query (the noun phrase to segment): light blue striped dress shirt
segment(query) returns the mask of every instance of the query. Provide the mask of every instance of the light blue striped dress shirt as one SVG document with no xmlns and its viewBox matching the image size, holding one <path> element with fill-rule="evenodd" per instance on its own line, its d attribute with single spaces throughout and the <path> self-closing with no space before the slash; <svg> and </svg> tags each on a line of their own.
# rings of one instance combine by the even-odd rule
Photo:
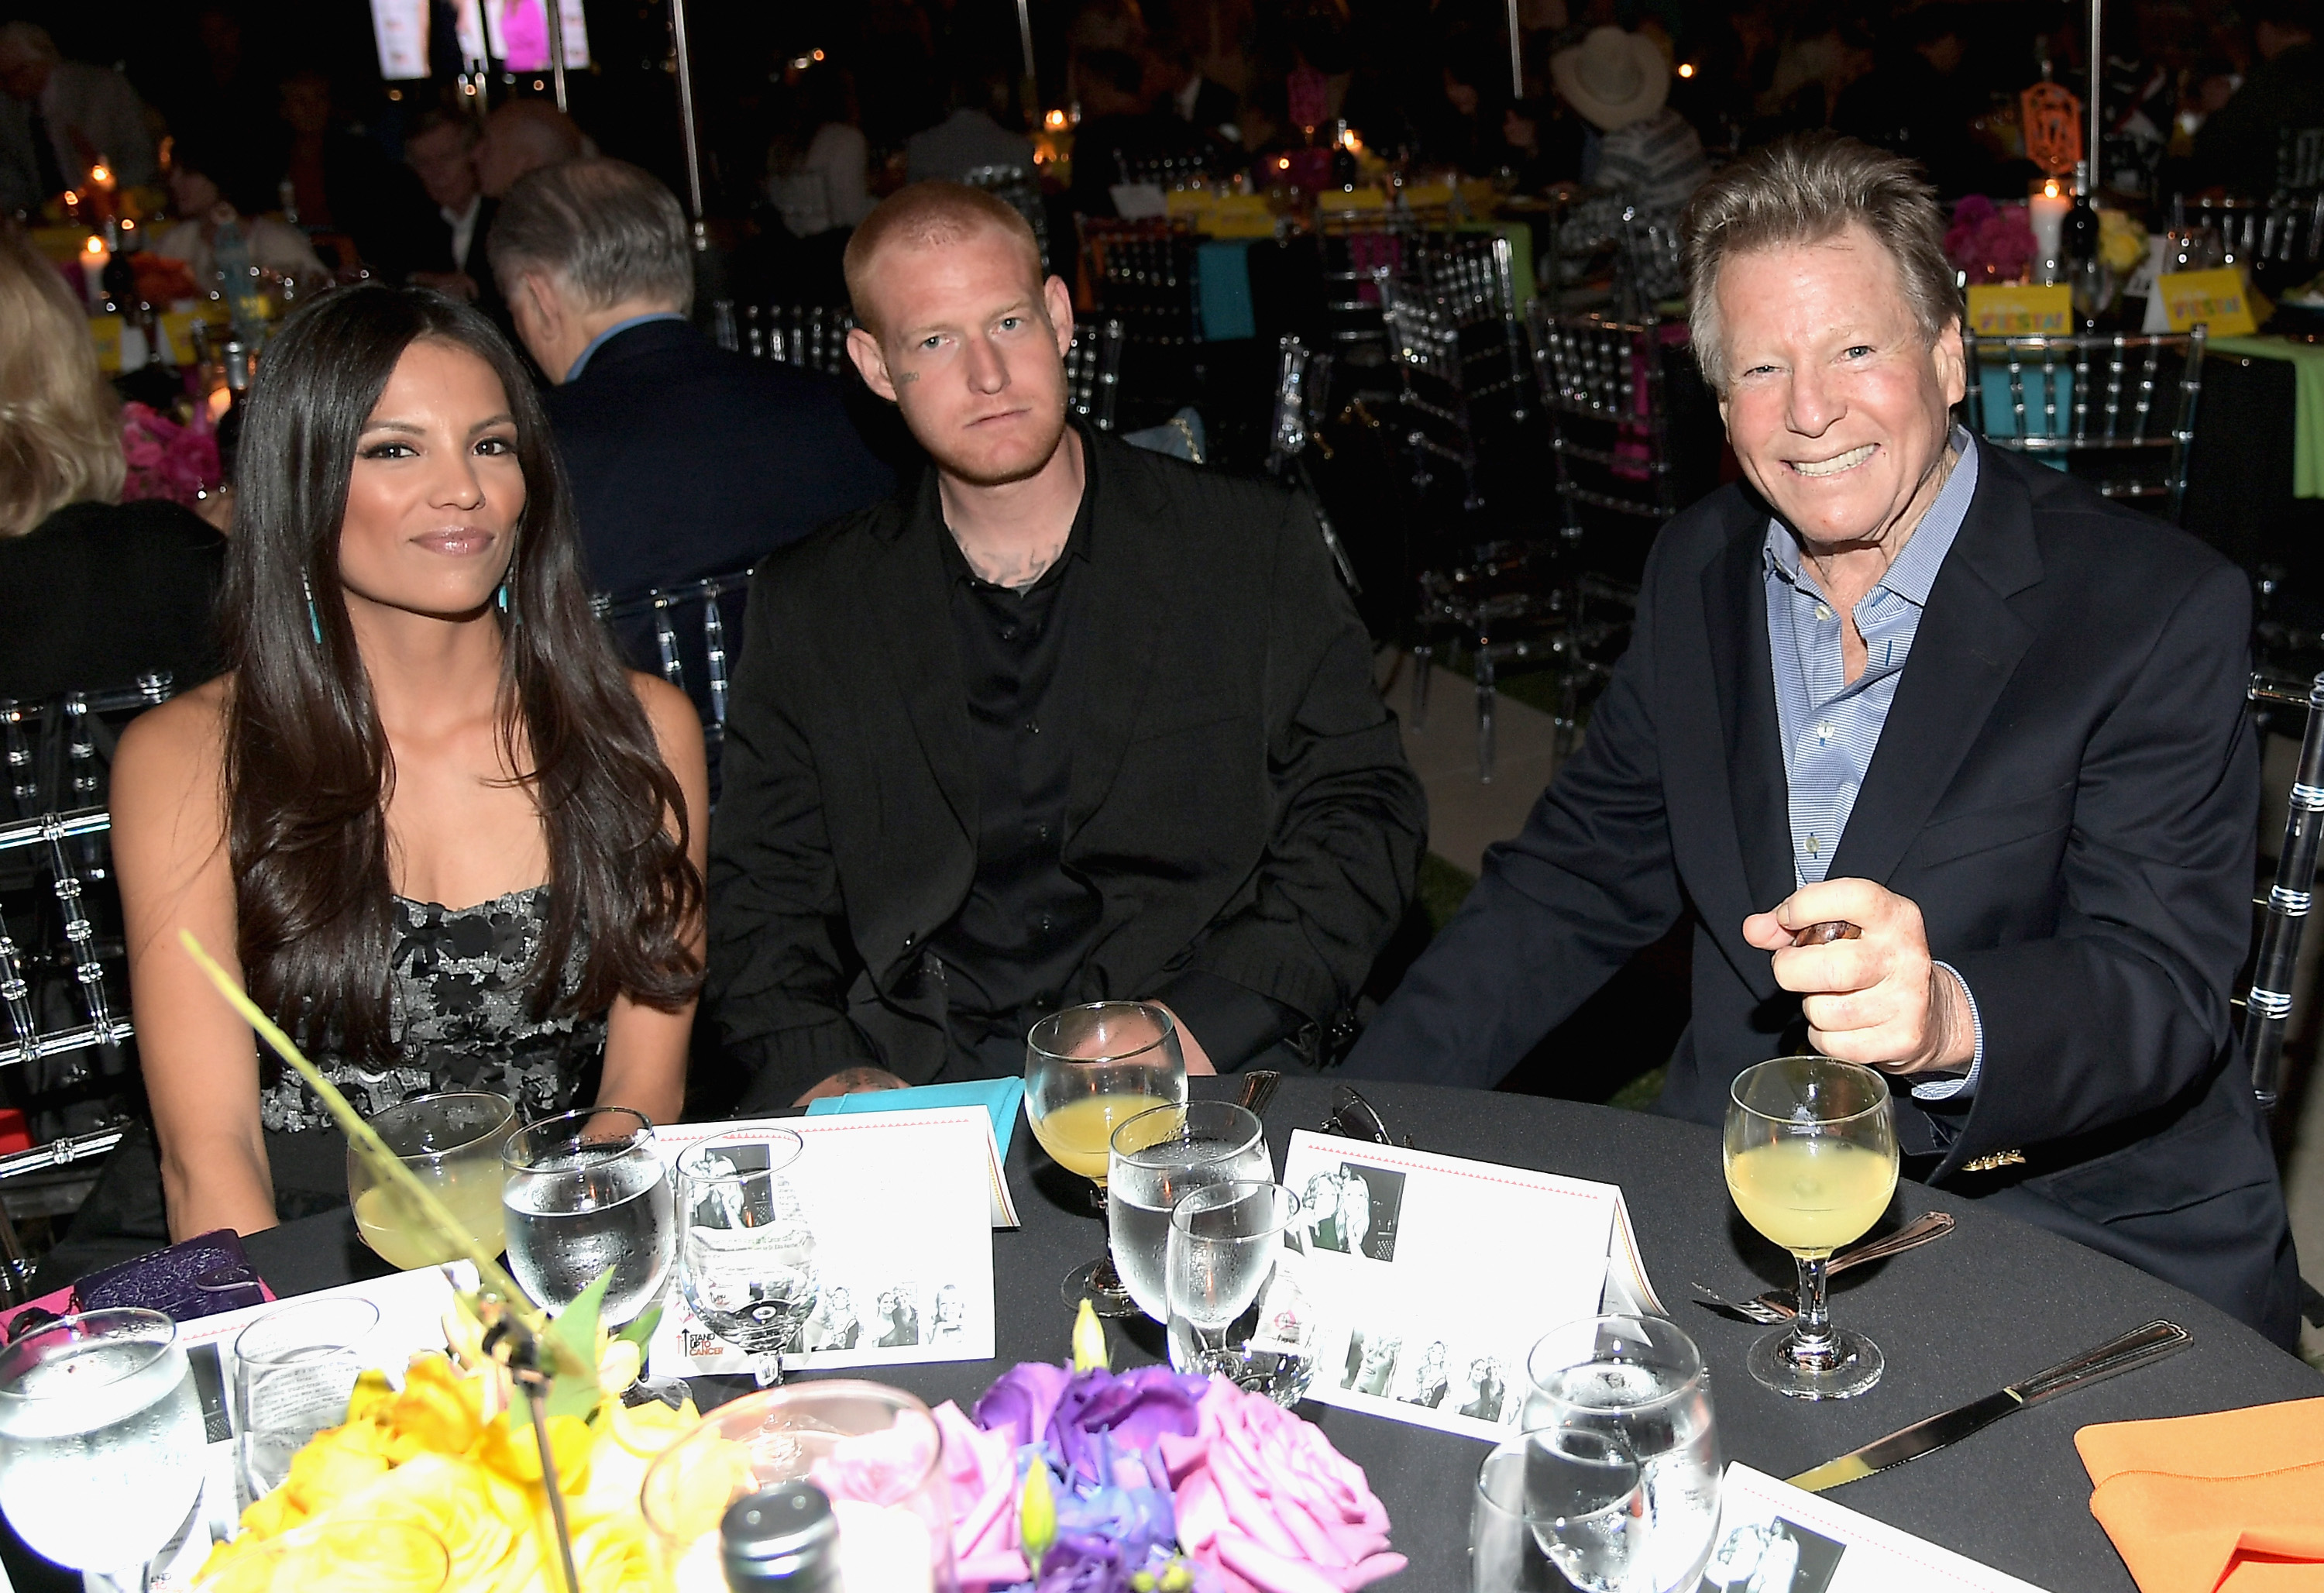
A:
<svg viewBox="0 0 2324 1593">
<path fill-rule="evenodd" d="M 1977 488 L 1979 459 L 1968 432 L 1956 428 L 1950 443 L 1960 458 L 1937 498 L 1877 584 L 1856 606 L 1853 618 L 1868 649 L 1868 667 L 1853 683 L 1845 681 L 1841 619 L 1803 560 L 1797 538 L 1779 519 L 1770 519 L 1765 544 L 1766 589 L 1772 666 L 1786 773 L 1795 875 L 1801 884 L 1823 881 L 1877 748 L 1935 579 L 1960 531 Z M 1973 1087 L 1981 1066 L 1985 1038 L 1974 996 L 1950 965 L 1941 964 L 1968 995 L 1976 1036 L 1975 1058 L 1966 1077 L 1916 1080 L 1912 1092 L 1922 1099 L 1944 1100 Z"/>
</svg>

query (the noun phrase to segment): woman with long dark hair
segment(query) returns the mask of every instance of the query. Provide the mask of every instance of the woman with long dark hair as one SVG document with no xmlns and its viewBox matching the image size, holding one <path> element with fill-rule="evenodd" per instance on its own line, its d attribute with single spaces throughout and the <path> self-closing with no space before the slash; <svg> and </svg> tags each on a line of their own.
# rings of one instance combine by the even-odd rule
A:
<svg viewBox="0 0 2324 1593">
<path fill-rule="evenodd" d="M 334 292 L 299 310 L 269 345 L 248 403 L 222 616 L 228 674 L 139 718 L 122 739 L 114 775 L 115 853 L 129 942 L 134 1014 L 173 1236 L 229 1226 L 246 1232 L 345 1199 L 344 1143 L 297 1076 L 260 1060 L 248 1030 L 213 993 L 176 940 L 189 928 L 366 1114 L 431 1088 L 493 1088 L 530 1116 L 593 1098 L 667 1121 L 678 1114 L 700 963 L 706 791 L 700 727 L 688 700 L 663 681 L 624 671 L 589 608 L 566 489 L 536 393 L 507 344 L 473 309 L 424 290 L 363 286 Z"/>
</svg>

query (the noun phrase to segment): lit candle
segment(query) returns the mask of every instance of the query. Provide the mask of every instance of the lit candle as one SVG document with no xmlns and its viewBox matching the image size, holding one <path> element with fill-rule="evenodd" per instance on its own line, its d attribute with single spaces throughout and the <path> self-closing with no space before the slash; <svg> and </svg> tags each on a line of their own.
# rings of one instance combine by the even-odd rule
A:
<svg viewBox="0 0 2324 1593">
<path fill-rule="evenodd" d="M 2062 232 L 2072 202 L 2055 178 L 2045 180 L 2040 190 L 2029 199 L 2030 220 L 2035 244 L 2035 271 L 2037 282 L 2048 283 L 2062 280 Z"/>
<path fill-rule="evenodd" d="M 86 240 L 79 256 L 79 262 L 87 300 L 93 306 L 103 297 L 102 276 L 112 257 L 101 236 L 90 235 Z"/>
</svg>

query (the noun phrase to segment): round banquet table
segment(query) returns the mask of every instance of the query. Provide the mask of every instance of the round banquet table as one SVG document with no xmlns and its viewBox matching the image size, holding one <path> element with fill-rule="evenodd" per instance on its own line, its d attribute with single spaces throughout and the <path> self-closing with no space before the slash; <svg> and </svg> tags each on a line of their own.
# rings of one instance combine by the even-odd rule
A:
<svg viewBox="0 0 2324 1593">
<path fill-rule="evenodd" d="M 1954 1212 L 1960 1226 L 1938 1243 L 1844 1274 L 1831 1291 L 1838 1319 L 1869 1333 L 1886 1352 L 1887 1375 L 1869 1394 L 1838 1404 L 1794 1402 L 1760 1389 L 1742 1368 L 1744 1351 L 1762 1329 L 1693 1304 L 1692 1279 L 1738 1298 L 1791 1279 L 1790 1257 L 1744 1227 L 1723 1187 L 1718 1133 L 1702 1125 L 1577 1103 L 1421 1086 L 1365 1085 L 1392 1131 L 1422 1149 L 1620 1184 L 1650 1277 L 1665 1307 L 1702 1347 L 1710 1369 L 1722 1457 L 1785 1477 L 1926 1416 L 1981 1396 L 2159 1316 L 2190 1329 L 2193 1345 L 2167 1360 L 2012 1415 L 1958 1445 L 1833 1491 L 1833 1500 L 2058 1593 L 2120 1593 L 2135 1586 L 2088 1507 L 2090 1485 L 2071 1443 L 2084 1423 L 2182 1415 L 2324 1394 L 2324 1377 L 2200 1300 L 2108 1257 L 1934 1190 L 1906 1182 L 1878 1232 L 1933 1208 Z M 890 1367 L 875 1375 L 934 1403 L 950 1398 L 966 1409 L 1001 1368 L 1020 1360 L 1066 1358 L 1071 1321 L 1057 1288 L 1065 1273 L 1098 1252 L 1103 1229 L 1088 1210 L 1086 1184 L 1048 1163 L 1020 1121 L 1006 1162 L 1023 1227 L 993 1234 L 997 1360 Z M 1367 1475 L 1389 1512 L 1395 1545 L 1413 1567 L 1386 1586 L 1435 1591 L 1463 1588 L 1471 1484 L 1486 1447 L 1479 1440 L 1311 1403 L 1301 1407 Z M 246 1252 L 278 1293 L 287 1295 L 383 1272 L 342 1209 L 250 1236 Z M 1328 1081 L 1286 1076 L 1265 1116 L 1278 1165 L 1292 1130 L 1317 1126 L 1327 1110 Z M 1161 1357 L 1160 1329 L 1142 1320 L 1110 1325 L 1116 1368 Z M 741 1380 L 713 1379 L 697 1390 L 706 1405 L 742 1392 Z M 1195 1096 L 1231 1097 L 1232 1079 L 1194 1081 Z M 1507 1264 L 1527 1264 L 1522 1234 L 1506 1239 Z"/>
</svg>

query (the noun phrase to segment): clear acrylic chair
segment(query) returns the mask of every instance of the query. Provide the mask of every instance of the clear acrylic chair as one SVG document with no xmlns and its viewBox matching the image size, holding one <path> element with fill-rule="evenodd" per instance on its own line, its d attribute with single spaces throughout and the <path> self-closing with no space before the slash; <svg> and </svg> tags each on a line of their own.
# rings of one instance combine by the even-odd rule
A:
<svg viewBox="0 0 2324 1593">
<path fill-rule="evenodd" d="M 1020 164 L 996 164 L 971 168 L 959 180 L 966 186 L 989 192 L 1018 212 L 1032 230 L 1045 265 L 1051 261 L 1046 204 L 1037 178 Z"/>
<path fill-rule="evenodd" d="M 1074 412 L 1088 419 L 1097 430 L 1109 432 L 1114 430 L 1120 384 L 1120 370 L 1125 331 L 1120 318 L 1107 316 L 1094 322 L 1077 322 L 1065 358 L 1067 402 Z"/>
<path fill-rule="evenodd" d="M 1312 353 L 1296 335 L 1286 335 L 1278 342 L 1277 378 L 1266 466 L 1269 475 L 1302 491 L 1312 507 L 1319 533 L 1341 580 L 1353 596 L 1360 597 L 1362 588 L 1351 559 L 1332 522 L 1306 468 L 1306 452 L 1318 442 L 1318 431 L 1329 402 L 1333 358 L 1329 353 Z"/>
<path fill-rule="evenodd" d="M 751 573 L 748 570 L 649 590 L 616 600 L 610 593 L 595 596 L 592 606 L 633 667 L 656 672 L 695 701 L 703 726 L 712 794 L 715 798 L 731 681 L 732 659 L 739 655 L 741 624 Z"/>
<path fill-rule="evenodd" d="M 835 376 L 844 375 L 851 366 L 845 350 L 847 333 L 858 324 L 851 310 L 837 307 L 792 305 L 745 306 L 740 350 L 752 357 L 767 358 Z"/>
<path fill-rule="evenodd" d="M 1985 338 L 1965 332 L 1967 426 L 1989 443 L 2059 465 L 2080 456 L 2089 463 L 2077 474 L 2109 498 L 2138 505 L 2176 523 L 2181 513 L 2202 373 L 2207 332 L 2200 326 L 2190 333 Z"/>
</svg>

